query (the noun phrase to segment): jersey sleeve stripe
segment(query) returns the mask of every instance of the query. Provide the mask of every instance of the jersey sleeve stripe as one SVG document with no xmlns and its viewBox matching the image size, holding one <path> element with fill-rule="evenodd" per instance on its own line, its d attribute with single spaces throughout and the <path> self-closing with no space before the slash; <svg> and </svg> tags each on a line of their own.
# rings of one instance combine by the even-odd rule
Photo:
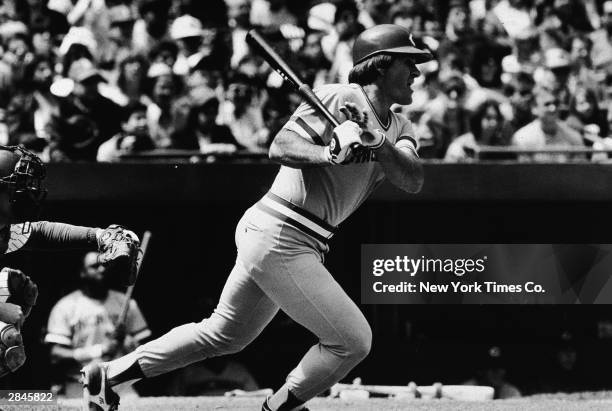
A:
<svg viewBox="0 0 612 411">
<path fill-rule="evenodd" d="M 412 144 L 414 148 L 418 147 L 417 141 L 412 137 L 411 136 L 403 135 L 398 138 L 396 142 L 396 146 L 400 141 L 408 141 Z"/>
<path fill-rule="evenodd" d="M 313 142 L 317 145 L 323 146 L 325 145 L 321 137 L 317 134 L 315 130 L 306 123 L 302 118 L 296 116 L 291 119 L 297 124 L 312 138 Z"/>
<path fill-rule="evenodd" d="M 70 338 L 66 336 L 60 334 L 48 333 L 45 337 L 44 341 L 47 343 L 54 343 L 63 345 L 67 346 L 71 346 L 72 342 Z"/>
<path fill-rule="evenodd" d="M 152 333 L 151 332 L 148 328 L 146 328 L 134 334 L 133 337 L 136 341 L 140 341 L 151 336 Z"/>
<path fill-rule="evenodd" d="M 411 143 L 406 140 L 402 141 L 404 142 L 400 142 L 395 146 L 399 149 L 407 149 L 411 151 L 418 159 L 419 157 L 419 156 L 416 148 Z"/>
</svg>

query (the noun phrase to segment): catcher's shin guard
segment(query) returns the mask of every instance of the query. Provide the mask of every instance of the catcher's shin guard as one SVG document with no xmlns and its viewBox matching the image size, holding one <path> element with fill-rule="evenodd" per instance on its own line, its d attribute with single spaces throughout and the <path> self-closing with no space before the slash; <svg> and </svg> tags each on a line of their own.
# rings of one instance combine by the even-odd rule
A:
<svg viewBox="0 0 612 411">
<path fill-rule="evenodd" d="M 0 377 L 15 371 L 25 363 L 26 357 L 22 337 L 18 329 L 14 325 L 5 323 L 0 321 Z"/>
<path fill-rule="evenodd" d="M 81 371 L 81 382 L 83 385 L 83 410 L 108 411 L 117 410 L 119 405 L 119 396 L 110 387 L 107 382 L 106 373 L 107 365 L 98 363 L 86 366 Z"/>
</svg>

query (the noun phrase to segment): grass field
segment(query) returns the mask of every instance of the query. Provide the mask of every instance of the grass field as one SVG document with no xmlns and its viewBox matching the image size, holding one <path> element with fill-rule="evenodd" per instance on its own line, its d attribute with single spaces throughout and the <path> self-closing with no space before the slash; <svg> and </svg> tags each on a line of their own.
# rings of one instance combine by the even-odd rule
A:
<svg viewBox="0 0 612 411">
<path fill-rule="evenodd" d="M 411 400 L 373 399 L 354 401 L 345 401 L 337 399 L 318 398 L 308 403 L 311 411 L 397 411 L 401 410 L 420 411 L 548 411 L 571 411 L 612 410 L 612 392 L 565 394 L 532 396 L 516 400 L 500 400 L 478 403 L 461 402 L 446 400 Z M 233 411 L 259 411 L 262 400 L 258 398 L 191 397 L 149 397 L 125 402 L 119 409 L 123 411 L 186 411 L 190 410 L 207 411 L 218 411 L 222 410 Z M 59 409 L 63 411 L 73 411 L 80 410 L 80 400 L 60 400 Z M 19 411 L 27 409 L 22 407 Z"/>
</svg>

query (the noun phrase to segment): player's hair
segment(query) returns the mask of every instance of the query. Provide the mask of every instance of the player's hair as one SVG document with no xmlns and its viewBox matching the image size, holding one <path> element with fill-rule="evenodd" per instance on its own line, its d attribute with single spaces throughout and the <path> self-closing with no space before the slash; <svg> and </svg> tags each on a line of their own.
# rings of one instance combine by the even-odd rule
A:
<svg viewBox="0 0 612 411">
<path fill-rule="evenodd" d="M 349 73 L 348 79 L 350 83 L 355 83 L 363 86 L 374 83 L 379 77 L 383 76 L 385 72 L 391 65 L 393 61 L 393 56 L 385 54 L 374 56 L 354 66 Z"/>
</svg>

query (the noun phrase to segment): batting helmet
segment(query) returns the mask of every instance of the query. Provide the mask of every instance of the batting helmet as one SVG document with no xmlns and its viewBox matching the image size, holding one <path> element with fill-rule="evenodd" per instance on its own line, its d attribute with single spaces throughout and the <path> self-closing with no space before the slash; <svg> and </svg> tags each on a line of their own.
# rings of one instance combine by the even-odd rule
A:
<svg viewBox="0 0 612 411">
<path fill-rule="evenodd" d="M 382 54 L 402 54 L 409 55 L 414 59 L 417 64 L 426 62 L 432 60 L 433 56 L 429 51 L 419 49 L 414 42 L 412 35 L 408 30 L 398 25 L 390 24 L 381 24 L 368 29 L 362 32 L 357 38 L 354 43 L 352 52 L 354 65 L 358 64 L 371 57 Z"/>
<path fill-rule="evenodd" d="M 46 174 L 44 165 L 40 159 L 33 153 L 21 147 L 15 146 L 0 146 L 0 189 L 8 191 L 12 214 L 12 222 L 16 223 L 30 221 L 38 216 L 41 204 L 47 193 L 42 184 Z"/>
</svg>

